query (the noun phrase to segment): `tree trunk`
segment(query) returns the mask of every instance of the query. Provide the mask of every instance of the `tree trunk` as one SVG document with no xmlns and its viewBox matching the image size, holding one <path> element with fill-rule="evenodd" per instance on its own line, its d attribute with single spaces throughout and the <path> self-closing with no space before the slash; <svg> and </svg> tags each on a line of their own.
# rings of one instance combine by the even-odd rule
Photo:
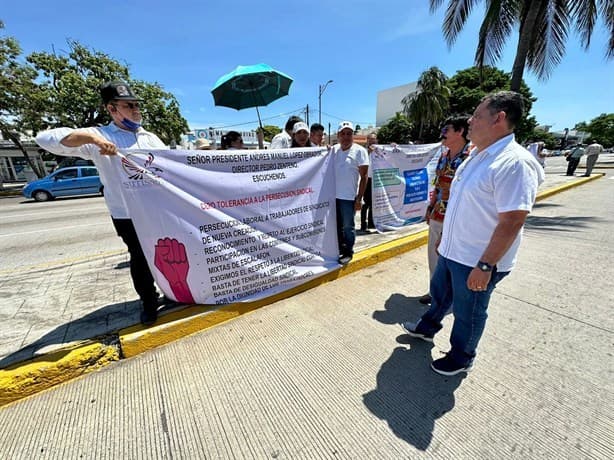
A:
<svg viewBox="0 0 614 460">
<path fill-rule="evenodd" d="M 38 178 L 42 178 L 46 175 L 40 171 L 39 171 L 38 167 L 32 160 L 29 156 L 26 150 L 15 133 L 5 129 L 2 129 L 2 134 L 5 139 L 12 141 L 15 146 L 21 151 L 26 161 Z"/>
<path fill-rule="evenodd" d="M 521 85 L 524 71 L 526 64 L 527 56 L 532 42 L 537 17 L 540 11 L 547 6 L 548 0 L 542 0 L 538 1 L 528 1 L 528 8 L 524 21 L 520 24 L 518 46 L 512 70 L 512 74 L 510 88 L 511 91 L 519 92 Z"/>
</svg>

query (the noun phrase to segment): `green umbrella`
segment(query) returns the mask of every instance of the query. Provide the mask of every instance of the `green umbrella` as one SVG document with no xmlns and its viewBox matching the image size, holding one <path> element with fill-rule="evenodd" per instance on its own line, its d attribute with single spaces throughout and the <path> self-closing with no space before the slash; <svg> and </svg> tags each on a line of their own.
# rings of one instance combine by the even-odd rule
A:
<svg viewBox="0 0 614 460">
<path fill-rule="evenodd" d="M 211 92 L 214 98 L 215 105 L 229 107 L 238 110 L 251 107 L 256 107 L 260 129 L 262 126 L 258 106 L 265 106 L 278 99 L 287 95 L 293 81 L 291 77 L 265 64 L 257 64 L 246 66 L 239 66 L 233 71 L 219 78 Z"/>
</svg>

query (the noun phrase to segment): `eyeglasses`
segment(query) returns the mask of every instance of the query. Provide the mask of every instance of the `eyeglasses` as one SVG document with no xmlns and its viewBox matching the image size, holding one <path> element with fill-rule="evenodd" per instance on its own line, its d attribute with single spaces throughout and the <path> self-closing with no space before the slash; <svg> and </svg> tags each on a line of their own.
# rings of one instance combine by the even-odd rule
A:
<svg viewBox="0 0 614 460">
<path fill-rule="evenodd" d="M 138 109 L 140 108 L 140 103 L 138 102 L 124 102 L 125 105 L 120 107 L 124 108 L 135 109 L 135 108 Z M 116 106 L 119 104 L 113 104 Z"/>
</svg>

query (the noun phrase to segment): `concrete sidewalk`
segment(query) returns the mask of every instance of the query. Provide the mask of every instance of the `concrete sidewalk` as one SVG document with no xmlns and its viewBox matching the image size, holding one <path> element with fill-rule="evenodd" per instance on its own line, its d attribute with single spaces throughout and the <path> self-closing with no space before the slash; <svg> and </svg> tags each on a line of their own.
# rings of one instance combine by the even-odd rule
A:
<svg viewBox="0 0 614 460">
<path fill-rule="evenodd" d="M 517 268 L 494 292 L 476 364 L 471 374 L 445 378 L 431 371 L 428 364 L 447 350 L 452 318 L 448 317 L 433 344 L 410 338 L 396 326 L 399 321 L 416 320 L 426 308 L 416 301 L 429 281 L 425 247 L 409 251 L 196 334 L 186 337 L 37 395 L 0 408 L 0 458 L 29 459 L 303 459 L 614 459 L 614 369 L 612 357 L 614 282 L 611 259 L 614 249 L 612 175 L 539 202 L 528 219 Z"/>
<path fill-rule="evenodd" d="M 358 236 L 356 247 L 358 254 L 348 266 L 288 292 L 256 302 L 230 305 L 221 308 L 200 306 L 163 310 L 155 327 L 145 329 L 139 323 L 139 307 L 128 273 L 127 254 L 123 251 L 96 257 L 82 257 L 19 271 L 1 272 L 0 297 L 4 300 L 0 316 L 0 335 L 3 339 L 0 345 L 0 405 L 7 403 L 78 376 L 124 357 L 130 357 L 187 335 L 207 328 L 302 291 L 338 278 L 426 243 L 426 225 L 420 224 L 395 232 Z M 601 177 L 597 174 L 590 178 L 567 177 L 559 173 L 546 173 L 546 182 L 541 186 L 540 199 L 570 187 Z"/>
</svg>

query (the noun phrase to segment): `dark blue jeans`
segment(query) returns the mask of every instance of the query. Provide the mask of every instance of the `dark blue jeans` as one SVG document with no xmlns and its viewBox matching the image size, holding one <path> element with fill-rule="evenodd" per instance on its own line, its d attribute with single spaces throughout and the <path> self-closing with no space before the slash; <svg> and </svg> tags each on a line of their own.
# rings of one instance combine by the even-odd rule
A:
<svg viewBox="0 0 614 460">
<path fill-rule="evenodd" d="M 337 234 L 340 254 L 344 256 L 353 256 L 353 248 L 355 241 L 355 228 L 354 222 L 355 208 L 354 210 L 355 200 L 350 200 L 336 199 Z"/>
<path fill-rule="evenodd" d="M 490 281 L 485 291 L 472 291 L 467 286 L 467 279 L 474 267 L 466 266 L 440 256 L 433 276 L 430 283 L 430 290 L 432 301 L 430 309 L 421 317 L 420 330 L 434 334 L 442 328 L 441 322 L 451 305 L 455 316 L 450 340 L 451 348 L 449 355 L 458 365 L 465 366 L 473 362 L 478 344 L 484 330 L 487 317 L 487 309 L 491 295 L 498 282 L 510 272 L 498 272 L 495 267 L 492 273 Z"/>
</svg>

